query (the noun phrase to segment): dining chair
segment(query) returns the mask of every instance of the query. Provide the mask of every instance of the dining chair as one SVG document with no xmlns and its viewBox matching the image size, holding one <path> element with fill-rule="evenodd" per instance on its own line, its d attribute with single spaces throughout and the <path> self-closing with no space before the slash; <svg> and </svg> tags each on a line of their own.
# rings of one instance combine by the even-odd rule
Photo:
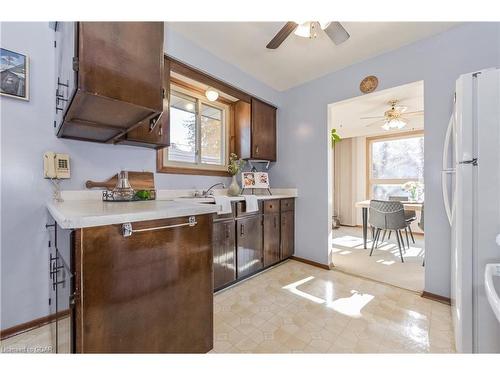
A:
<svg viewBox="0 0 500 375">
<path fill-rule="evenodd" d="M 368 221 L 370 225 L 375 228 L 375 233 L 370 253 L 369 255 L 372 256 L 374 250 L 377 246 L 381 231 L 394 231 L 396 234 L 401 261 L 404 263 L 402 249 L 404 245 L 403 239 L 401 231 L 407 227 L 407 223 L 405 217 L 403 204 L 399 201 L 370 200 L 369 215 Z"/>
<path fill-rule="evenodd" d="M 405 228 L 405 234 L 408 248 L 410 247 L 409 243 L 408 232 L 409 231 L 413 244 L 415 244 L 415 241 L 411 227 L 411 223 L 417 219 L 416 212 L 413 210 L 404 210 L 405 216 L 405 218 L 407 222 L 407 228 Z M 403 202 L 408 201 L 408 197 L 406 196 L 389 196 L 388 200 L 393 201 L 398 201 Z M 385 232 L 384 232 L 382 240 L 386 239 L 385 238 Z M 391 233 L 389 231 L 388 238 L 389 240 L 390 238 Z"/>
</svg>

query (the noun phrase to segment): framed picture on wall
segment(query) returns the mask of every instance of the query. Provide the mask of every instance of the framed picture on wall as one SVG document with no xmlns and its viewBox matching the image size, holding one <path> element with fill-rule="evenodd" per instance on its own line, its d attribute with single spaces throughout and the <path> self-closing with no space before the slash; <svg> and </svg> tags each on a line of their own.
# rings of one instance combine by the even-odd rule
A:
<svg viewBox="0 0 500 375">
<path fill-rule="evenodd" d="M 29 65 L 28 56 L 2 48 L 0 48 L 0 95 L 26 100 L 29 100 Z"/>
</svg>

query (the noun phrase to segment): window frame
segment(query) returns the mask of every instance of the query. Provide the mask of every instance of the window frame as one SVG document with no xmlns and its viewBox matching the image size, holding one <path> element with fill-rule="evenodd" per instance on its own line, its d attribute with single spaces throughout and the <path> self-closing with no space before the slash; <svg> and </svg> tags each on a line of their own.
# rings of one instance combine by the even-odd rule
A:
<svg viewBox="0 0 500 375">
<path fill-rule="evenodd" d="M 388 185 L 401 185 L 410 181 L 419 181 L 418 178 L 383 179 L 376 179 L 372 178 L 372 143 L 388 140 L 392 140 L 413 138 L 424 137 L 424 130 L 416 130 L 414 131 L 403 132 L 380 135 L 366 138 L 366 195 L 367 199 L 373 199 L 372 190 L 373 185 L 381 184 Z M 425 144 L 425 137 L 424 139 L 424 146 Z"/>
<path fill-rule="evenodd" d="M 198 91 L 188 89 L 184 87 L 172 83 L 170 86 L 170 94 L 196 100 L 196 144 L 195 148 L 197 163 L 173 161 L 168 160 L 168 147 L 163 148 L 158 151 L 157 160 L 158 167 L 157 171 L 161 173 L 171 173 L 201 175 L 208 175 L 229 176 L 227 170 L 230 152 L 230 138 L 232 107 L 227 104 L 220 101 L 210 101 Z M 222 146 L 223 150 L 222 152 L 224 160 L 224 165 L 219 165 L 201 163 L 201 136 L 200 138 L 202 122 L 201 121 L 202 116 L 201 111 L 202 104 L 204 105 L 222 110 L 222 123 L 224 138 Z"/>
</svg>

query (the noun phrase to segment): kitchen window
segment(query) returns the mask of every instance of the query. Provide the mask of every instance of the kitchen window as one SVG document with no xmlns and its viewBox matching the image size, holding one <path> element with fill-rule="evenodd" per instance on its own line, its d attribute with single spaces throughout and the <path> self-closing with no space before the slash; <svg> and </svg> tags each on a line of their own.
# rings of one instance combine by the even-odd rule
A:
<svg viewBox="0 0 500 375">
<path fill-rule="evenodd" d="M 385 200 L 392 196 L 407 196 L 410 194 L 403 189 L 403 185 L 410 181 L 416 181 L 422 184 L 421 192 L 423 189 L 424 165 L 424 136 L 422 132 L 410 132 L 412 133 L 367 138 L 367 196 L 371 199 L 381 199 Z"/>
<path fill-rule="evenodd" d="M 193 171 L 217 171 L 224 173 L 227 167 L 228 153 L 228 122 L 229 106 L 219 102 L 210 102 L 202 95 L 180 88 L 173 88 L 170 94 L 170 145 L 163 154 L 165 166 L 182 169 L 189 169 Z"/>
</svg>

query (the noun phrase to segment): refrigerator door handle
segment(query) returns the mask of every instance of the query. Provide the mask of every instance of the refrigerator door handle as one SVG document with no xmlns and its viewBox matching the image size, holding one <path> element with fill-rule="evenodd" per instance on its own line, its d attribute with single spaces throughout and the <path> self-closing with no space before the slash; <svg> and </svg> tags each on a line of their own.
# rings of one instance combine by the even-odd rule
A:
<svg viewBox="0 0 500 375">
<path fill-rule="evenodd" d="M 443 200 L 447 217 L 451 226 L 452 223 L 452 219 L 454 215 L 455 205 L 455 200 L 454 195 L 452 205 L 450 207 L 450 203 L 448 189 L 448 175 L 455 173 L 455 168 L 448 168 L 448 152 L 450 145 L 451 137 L 454 129 L 455 123 L 455 108 L 453 108 L 452 116 L 451 116 L 446 133 L 443 151 L 443 157 L 442 164 L 443 162 L 442 179 L 442 186 Z"/>
</svg>

